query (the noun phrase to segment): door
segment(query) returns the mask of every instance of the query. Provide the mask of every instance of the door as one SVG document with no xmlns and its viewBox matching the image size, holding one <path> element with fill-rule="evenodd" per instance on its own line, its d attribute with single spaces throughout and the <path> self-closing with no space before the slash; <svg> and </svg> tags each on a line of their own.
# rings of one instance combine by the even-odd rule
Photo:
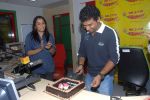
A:
<svg viewBox="0 0 150 100">
<path fill-rule="evenodd" d="M 64 44 L 67 56 L 67 62 L 65 62 L 69 65 L 72 65 L 72 56 L 71 41 L 71 37 L 70 24 L 70 20 L 69 13 L 65 13 L 67 14 L 61 14 L 53 16 L 54 30 L 54 32 L 56 43 L 62 43 Z"/>
</svg>

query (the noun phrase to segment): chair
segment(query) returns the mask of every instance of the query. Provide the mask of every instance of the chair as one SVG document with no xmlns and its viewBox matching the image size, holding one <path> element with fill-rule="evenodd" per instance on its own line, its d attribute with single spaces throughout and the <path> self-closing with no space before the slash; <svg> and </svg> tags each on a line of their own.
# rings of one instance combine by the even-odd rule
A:
<svg viewBox="0 0 150 100">
<path fill-rule="evenodd" d="M 146 92 L 145 86 L 149 78 L 149 73 L 148 64 L 147 60 L 145 56 L 142 48 L 126 47 L 122 47 L 124 48 L 120 48 L 120 60 L 118 64 L 118 80 L 123 83 L 124 89 L 125 91 L 126 89 L 126 95 L 139 95 L 143 92 Z"/>
<path fill-rule="evenodd" d="M 57 80 L 61 78 L 62 77 L 64 77 L 65 73 L 65 66 L 66 56 L 66 52 L 63 44 L 56 44 L 56 53 L 54 57 L 55 70 L 53 76 L 53 80 Z"/>
</svg>

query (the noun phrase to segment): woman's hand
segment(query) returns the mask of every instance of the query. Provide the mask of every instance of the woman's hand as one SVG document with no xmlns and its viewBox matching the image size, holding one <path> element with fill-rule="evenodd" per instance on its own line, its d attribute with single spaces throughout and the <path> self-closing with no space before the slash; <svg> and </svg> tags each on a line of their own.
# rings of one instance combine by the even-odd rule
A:
<svg viewBox="0 0 150 100">
<path fill-rule="evenodd" d="M 50 49 L 52 47 L 52 43 L 50 42 L 48 42 L 45 47 L 46 49 Z"/>
</svg>

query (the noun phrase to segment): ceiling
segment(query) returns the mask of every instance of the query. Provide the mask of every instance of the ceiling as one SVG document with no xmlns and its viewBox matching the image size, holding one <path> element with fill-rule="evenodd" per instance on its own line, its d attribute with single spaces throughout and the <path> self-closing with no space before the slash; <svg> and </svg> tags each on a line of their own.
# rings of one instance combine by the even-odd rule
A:
<svg viewBox="0 0 150 100">
<path fill-rule="evenodd" d="M 35 2 L 31 2 L 31 0 L 0 0 L 0 2 L 3 2 L 13 4 L 19 5 L 30 6 L 35 7 L 46 8 L 50 8 L 62 5 L 68 4 L 68 0 L 36 0 Z"/>
</svg>

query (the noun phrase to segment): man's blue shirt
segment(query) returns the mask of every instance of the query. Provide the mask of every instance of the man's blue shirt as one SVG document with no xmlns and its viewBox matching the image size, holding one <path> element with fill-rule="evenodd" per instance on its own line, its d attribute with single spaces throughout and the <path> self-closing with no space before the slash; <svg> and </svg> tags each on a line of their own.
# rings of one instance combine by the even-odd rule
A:
<svg viewBox="0 0 150 100">
<path fill-rule="evenodd" d="M 102 70 L 106 63 L 110 60 L 115 64 L 117 64 L 119 60 L 120 56 L 119 51 L 119 40 L 116 32 L 111 28 L 102 23 L 100 28 L 99 29 L 95 34 L 96 35 L 92 36 L 91 33 L 83 33 L 81 37 L 81 41 L 79 51 L 79 57 L 83 57 L 87 59 L 88 66 L 87 69 L 89 74 L 93 76 L 95 76 Z"/>
</svg>

